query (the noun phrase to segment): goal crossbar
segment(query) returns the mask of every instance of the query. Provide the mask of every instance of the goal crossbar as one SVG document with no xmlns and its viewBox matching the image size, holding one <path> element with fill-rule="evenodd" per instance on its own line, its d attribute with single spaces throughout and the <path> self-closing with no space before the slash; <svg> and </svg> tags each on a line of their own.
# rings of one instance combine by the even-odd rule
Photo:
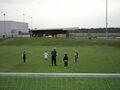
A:
<svg viewBox="0 0 120 90">
<path fill-rule="evenodd" d="M 113 78 L 118 77 L 120 78 L 120 73 L 6 73 L 2 72 L 1 71 L 0 76 L 18 76 L 31 77 L 104 77 L 102 78 L 107 77 L 105 78 L 110 77 L 108 78 L 112 77 L 111 78 L 115 77 Z"/>
</svg>

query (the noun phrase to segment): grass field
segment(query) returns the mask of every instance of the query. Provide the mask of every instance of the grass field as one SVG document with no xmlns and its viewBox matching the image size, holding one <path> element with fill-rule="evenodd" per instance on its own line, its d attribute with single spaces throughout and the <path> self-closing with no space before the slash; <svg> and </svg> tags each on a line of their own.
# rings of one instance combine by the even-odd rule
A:
<svg viewBox="0 0 120 90">
<path fill-rule="evenodd" d="M 94 40 L 80 39 L 75 39 L 55 38 L 11 38 L 9 39 L 0 39 L 0 72 L 45 72 L 58 72 L 67 73 L 74 72 L 72 73 L 90 72 L 95 73 L 93 72 L 100 73 L 119 73 L 120 71 L 120 39 L 105 40 L 101 39 Z M 56 47 L 57 49 L 58 54 L 57 59 L 57 66 L 51 66 L 51 58 L 50 53 L 52 49 L 52 48 Z M 65 53 L 67 53 L 69 57 L 69 66 L 66 70 L 63 66 L 63 58 Z M 79 53 L 79 64 L 74 66 L 73 61 L 74 49 L 75 51 L 76 49 Z M 26 51 L 27 55 L 27 63 L 24 64 L 22 60 L 22 54 L 24 50 Z M 49 53 L 49 57 L 48 61 L 45 61 L 43 58 L 43 54 L 46 49 Z"/>
<path fill-rule="evenodd" d="M 0 77 L 0 90 L 120 90 L 120 78 L 44 78 L 22 77 L 6 77 L 2 76 L 4 77 Z"/>
<path fill-rule="evenodd" d="M 0 39 L 0 72 L 17 72 L 22 73 L 20 72 L 41 73 L 120 73 L 120 39 L 108 39 L 110 40 L 100 39 L 89 40 L 85 39 L 75 39 L 67 38 L 69 39 L 63 38 L 11 38 L 7 39 Z M 49 78 L 29 77 L 20 77 L 0 76 L 0 90 L 120 90 L 120 78 Z M 57 60 L 57 66 L 51 66 L 51 58 L 50 53 L 53 47 L 56 47 L 58 53 Z M 73 60 L 73 56 L 76 49 L 79 53 L 79 63 L 78 65 L 74 65 Z M 66 68 L 64 68 L 63 61 L 63 57 L 65 53 L 67 53 L 69 57 L 69 66 Z M 43 54 L 46 49 L 49 53 L 49 58 L 47 62 L 43 58 Z M 23 51 L 26 51 L 27 55 L 27 62 L 23 64 L 22 55 Z"/>
</svg>

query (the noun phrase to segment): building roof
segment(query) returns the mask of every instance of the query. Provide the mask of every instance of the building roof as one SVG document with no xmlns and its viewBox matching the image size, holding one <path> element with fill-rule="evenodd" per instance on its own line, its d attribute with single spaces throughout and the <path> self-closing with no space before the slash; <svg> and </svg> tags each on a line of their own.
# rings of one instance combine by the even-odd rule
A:
<svg viewBox="0 0 120 90">
<path fill-rule="evenodd" d="M 8 22 L 19 23 L 23 23 L 27 24 L 29 23 L 18 21 L 11 21 L 7 20 L 3 21 L 4 20 L 0 21 L 1 22 Z"/>
<path fill-rule="evenodd" d="M 33 29 L 29 31 L 49 31 L 53 30 L 51 31 L 56 30 L 54 31 L 58 30 L 62 30 L 65 31 L 69 30 L 67 31 L 72 30 L 78 30 L 80 28 L 78 27 L 71 27 L 67 28 L 49 28 L 37 29 Z"/>
</svg>

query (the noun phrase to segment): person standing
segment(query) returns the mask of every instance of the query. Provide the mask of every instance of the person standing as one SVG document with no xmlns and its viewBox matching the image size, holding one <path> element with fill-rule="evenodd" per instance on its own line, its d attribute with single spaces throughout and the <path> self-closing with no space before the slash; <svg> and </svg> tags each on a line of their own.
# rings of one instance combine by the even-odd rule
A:
<svg viewBox="0 0 120 90">
<path fill-rule="evenodd" d="M 55 65 L 56 67 L 56 60 L 57 52 L 55 48 L 51 51 L 51 55 L 52 61 L 51 60 L 52 66 Z"/>
<path fill-rule="evenodd" d="M 44 55 L 44 59 L 47 60 L 48 60 L 48 52 L 46 50 L 43 55 Z"/>
<path fill-rule="evenodd" d="M 26 60 L 26 52 L 24 50 L 23 55 L 23 61 L 25 64 Z"/>
<path fill-rule="evenodd" d="M 74 58 L 74 64 L 78 64 L 78 53 L 75 49 Z"/>
<path fill-rule="evenodd" d="M 66 53 L 63 59 L 64 63 L 64 67 L 67 67 L 68 65 L 68 60 L 69 60 L 67 55 Z"/>
</svg>

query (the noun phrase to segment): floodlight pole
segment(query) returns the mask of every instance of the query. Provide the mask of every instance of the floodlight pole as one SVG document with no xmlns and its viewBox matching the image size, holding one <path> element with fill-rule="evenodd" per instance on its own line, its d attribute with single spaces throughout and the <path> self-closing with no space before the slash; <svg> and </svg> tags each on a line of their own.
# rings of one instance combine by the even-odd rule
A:
<svg viewBox="0 0 120 90">
<path fill-rule="evenodd" d="M 108 1 L 106 0 L 106 40 L 108 37 Z"/>
<path fill-rule="evenodd" d="M 25 26 L 25 14 L 23 12 L 23 22 Z M 24 29 L 25 31 L 25 27 L 24 25 Z"/>
<path fill-rule="evenodd" d="M 32 29 L 32 16 L 31 18 L 31 31 Z"/>
<path fill-rule="evenodd" d="M 6 14 L 4 12 L 3 16 L 4 14 L 4 38 L 6 34 L 6 26 L 5 23 L 6 25 L 5 20 L 5 16 Z"/>
<path fill-rule="evenodd" d="M 23 24 L 25 21 L 25 14 L 23 12 Z"/>
</svg>

